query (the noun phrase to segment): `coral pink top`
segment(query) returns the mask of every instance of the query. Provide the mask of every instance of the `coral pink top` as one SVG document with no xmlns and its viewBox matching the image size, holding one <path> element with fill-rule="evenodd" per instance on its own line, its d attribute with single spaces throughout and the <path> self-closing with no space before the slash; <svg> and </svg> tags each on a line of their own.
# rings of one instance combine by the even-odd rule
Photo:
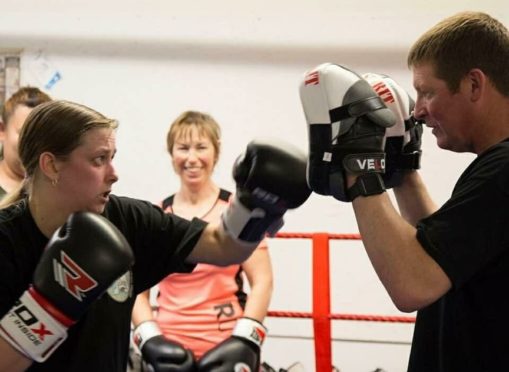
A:
<svg viewBox="0 0 509 372">
<path fill-rule="evenodd" d="M 245 303 L 247 297 L 243 290 L 242 270 L 240 264 L 222 267 L 206 264 L 198 264 L 193 271 L 185 274 L 175 273 L 169 275 L 159 283 L 157 323 L 165 336 L 182 344 L 193 351 L 197 358 L 226 338 L 230 336 L 237 319 L 242 316 Z M 221 214 L 227 207 L 232 195 L 228 191 L 221 189 L 218 199 L 213 207 L 202 219 L 209 222 L 219 220 Z M 162 205 L 165 212 L 172 213 L 173 195 L 163 201 Z M 256 249 L 267 249 L 267 245 L 263 243 Z"/>
</svg>

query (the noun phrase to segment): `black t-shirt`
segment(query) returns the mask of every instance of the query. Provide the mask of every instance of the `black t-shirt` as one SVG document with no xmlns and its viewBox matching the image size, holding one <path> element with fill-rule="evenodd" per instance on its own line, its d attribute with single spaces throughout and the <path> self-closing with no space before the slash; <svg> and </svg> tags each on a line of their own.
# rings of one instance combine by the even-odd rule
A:
<svg viewBox="0 0 509 372">
<path fill-rule="evenodd" d="M 509 356 L 506 339 L 509 332 L 509 298 L 508 294 L 509 282 L 509 142 L 505 141 L 492 147 L 476 158 L 458 180 L 451 197 L 436 213 L 419 222 L 417 229 L 417 238 L 433 259 L 441 266 L 452 282 L 452 289 L 439 300 L 418 312 L 408 370 L 412 372 L 501 371 L 509 369 Z"/>
<path fill-rule="evenodd" d="M 191 251 L 202 233 L 206 223 L 198 219 L 194 219 L 190 222 L 177 216 L 165 214 L 161 209 L 147 202 L 111 195 L 103 214 L 125 235 L 132 248 L 135 256 L 135 264 L 130 272 L 120 278 L 90 307 L 82 318 L 68 330 L 68 337 L 45 363 L 33 363 L 29 371 L 84 371 L 88 372 L 125 371 L 129 344 L 131 310 L 134 303 L 136 294 L 153 286 L 171 272 L 191 272 L 195 265 L 183 263 L 185 259 Z M 48 240 L 39 230 L 29 211 L 26 199 L 8 208 L 0 211 L 0 318 L 4 316 L 31 283 L 33 273 Z M 93 244 L 93 235 L 87 243 Z"/>
</svg>

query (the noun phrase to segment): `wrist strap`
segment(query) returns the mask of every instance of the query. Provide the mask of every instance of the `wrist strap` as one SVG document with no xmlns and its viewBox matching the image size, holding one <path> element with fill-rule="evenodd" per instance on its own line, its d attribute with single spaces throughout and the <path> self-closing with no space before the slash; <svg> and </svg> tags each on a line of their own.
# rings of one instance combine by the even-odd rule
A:
<svg viewBox="0 0 509 372">
<path fill-rule="evenodd" d="M 134 331 L 133 338 L 134 342 L 140 351 L 141 351 L 145 343 L 150 339 L 157 336 L 161 335 L 162 333 L 157 323 L 153 320 L 148 320 L 141 323 L 136 327 Z"/>
<path fill-rule="evenodd" d="M 0 322 L 0 335 L 13 347 L 29 358 L 38 362 L 44 362 L 67 337 L 67 328 L 56 320 L 36 300 L 27 289 L 20 298 Z"/>
<path fill-rule="evenodd" d="M 396 156 L 394 160 L 395 165 L 397 169 L 402 170 L 411 170 L 420 169 L 421 157 L 422 151 L 418 150 L 420 151 L 416 151 L 409 153 L 402 153 Z"/>
<path fill-rule="evenodd" d="M 386 191 L 385 185 L 383 181 L 382 176 L 378 173 L 366 173 L 357 177 L 354 185 L 347 190 L 347 195 L 351 202 L 358 196 L 369 196 L 373 195 L 380 194 Z"/>
<path fill-rule="evenodd" d="M 255 344 L 259 347 L 261 347 L 268 332 L 267 328 L 257 321 L 253 319 L 244 317 L 237 320 L 235 328 L 233 329 L 232 336 L 243 338 Z"/>
<path fill-rule="evenodd" d="M 283 226 L 284 222 L 282 217 L 276 218 L 269 224 L 262 226 L 263 230 L 260 226 L 256 226 L 256 221 L 269 218 L 264 210 L 260 208 L 250 209 L 244 206 L 236 195 L 226 211 L 222 215 L 222 222 L 225 232 L 236 241 L 252 251 L 260 242 L 264 237 L 266 233 L 272 236 Z M 252 234 L 245 234 L 248 230 Z M 246 237 L 244 239 L 240 237 Z"/>
</svg>

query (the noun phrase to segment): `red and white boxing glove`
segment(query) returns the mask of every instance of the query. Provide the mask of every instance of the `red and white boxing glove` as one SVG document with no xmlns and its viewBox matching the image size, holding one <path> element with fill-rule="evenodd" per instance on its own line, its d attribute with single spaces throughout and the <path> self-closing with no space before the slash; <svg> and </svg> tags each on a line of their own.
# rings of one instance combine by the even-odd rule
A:
<svg viewBox="0 0 509 372">
<path fill-rule="evenodd" d="M 44 362 L 67 337 L 67 328 L 74 324 L 86 311 L 91 303 L 104 293 L 111 284 L 131 267 L 134 261 L 132 250 L 120 231 L 107 220 L 99 215 L 85 212 L 71 214 L 66 223 L 53 234 L 34 272 L 33 283 L 22 295 L 7 314 L 0 320 L 0 335 L 11 345 L 26 356 L 38 362 Z"/>
<path fill-rule="evenodd" d="M 240 318 L 237 322 L 231 336 L 207 352 L 203 356 L 198 362 L 198 372 L 230 372 L 235 371 L 258 372 L 260 368 L 260 350 L 267 333 L 267 329 L 259 322 L 250 318 Z"/>
</svg>

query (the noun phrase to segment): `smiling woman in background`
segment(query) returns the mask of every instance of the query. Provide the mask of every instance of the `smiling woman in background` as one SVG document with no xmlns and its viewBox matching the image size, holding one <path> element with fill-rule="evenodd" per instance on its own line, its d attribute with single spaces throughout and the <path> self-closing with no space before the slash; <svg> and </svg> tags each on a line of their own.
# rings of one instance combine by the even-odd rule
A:
<svg viewBox="0 0 509 372">
<path fill-rule="evenodd" d="M 169 355 L 167 340 L 180 343 L 192 352 L 199 359 L 206 355 L 199 363 L 204 369 L 208 360 L 222 360 L 222 364 L 245 362 L 253 368 L 259 364 L 259 348 L 263 339 L 252 345 L 230 335 L 240 332 L 245 323 L 260 323 L 256 326 L 266 332 L 261 324 L 267 312 L 272 292 L 272 270 L 267 246 L 264 241 L 245 263 L 221 267 L 199 263 L 191 273 L 171 274 L 159 283 L 158 306 L 157 316 L 153 317 L 148 290 L 138 297 L 133 313 L 133 322 L 135 326 L 135 339 L 140 347 L 144 361 L 157 371 L 165 365 L 180 366 L 180 362 Z M 165 211 L 189 219 L 196 217 L 208 221 L 219 221 L 221 214 L 227 209 L 232 197 L 231 193 L 215 184 L 212 175 L 220 154 L 220 127 L 210 115 L 195 111 L 186 111 L 173 121 L 167 136 L 167 148 L 172 160 L 173 169 L 180 179 L 179 191 L 163 200 L 162 206 Z M 249 296 L 244 293 L 242 272 L 246 274 L 250 287 Z M 225 339 L 229 347 L 219 345 Z"/>
</svg>

